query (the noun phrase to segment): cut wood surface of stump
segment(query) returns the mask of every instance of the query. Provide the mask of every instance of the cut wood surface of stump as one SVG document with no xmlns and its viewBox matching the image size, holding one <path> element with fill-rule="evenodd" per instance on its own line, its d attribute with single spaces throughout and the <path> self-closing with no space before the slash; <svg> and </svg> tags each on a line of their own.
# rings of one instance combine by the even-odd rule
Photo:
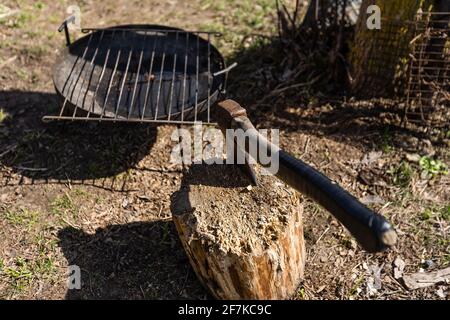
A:
<svg viewBox="0 0 450 320">
<path fill-rule="evenodd" d="M 172 202 L 173 219 L 183 245 L 196 274 L 213 296 L 219 299 L 288 299 L 295 293 L 303 276 L 305 260 L 305 249 L 302 220 L 302 206 L 296 192 L 273 176 L 261 175 L 257 167 L 258 186 L 250 186 L 249 179 L 245 177 L 240 169 L 233 165 L 210 165 L 203 164 L 192 166 L 184 178 L 181 189 L 173 195 Z"/>
</svg>

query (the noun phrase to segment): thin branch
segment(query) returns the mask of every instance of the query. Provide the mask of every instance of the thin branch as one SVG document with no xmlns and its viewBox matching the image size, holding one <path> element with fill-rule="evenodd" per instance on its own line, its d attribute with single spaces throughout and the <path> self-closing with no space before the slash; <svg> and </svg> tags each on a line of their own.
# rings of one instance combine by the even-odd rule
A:
<svg viewBox="0 0 450 320">
<path fill-rule="evenodd" d="M 15 169 L 25 171 L 39 172 L 46 171 L 49 169 L 47 168 L 35 168 L 19 166 L 14 166 Z"/>
<path fill-rule="evenodd" d="M 7 65 L 13 62 L 17 59 L 17 55 L 16 55 L 12 57 L 11 57 L 0 64 L 0 69 L 1 69 Z"/>
</svg>

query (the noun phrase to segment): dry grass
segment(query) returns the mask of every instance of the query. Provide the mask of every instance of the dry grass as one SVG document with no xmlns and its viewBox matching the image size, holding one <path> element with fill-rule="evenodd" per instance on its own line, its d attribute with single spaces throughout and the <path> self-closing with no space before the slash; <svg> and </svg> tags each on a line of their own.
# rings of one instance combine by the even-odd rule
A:
<svg viewBox="0 0 450 320">
<path fill-rule="evenodd" d="M 172 126 L 163 126 L 155 130 L 147 127 L 69 124 L 65 126 L 42 124 L 39 117 L 57 107 L 51 77 L 51 68 L 59 51 L 64 45 L 63 36 L 56 31 L 71 1 L 7 1 L 3 5 L 21 11 L 0 22 L 0 56 L 3 63 L 0 74 L 0 250 L 0 298 L 13 299 L 106 298 L 208 298 L 189 265 L 171 222 L 170 197 L 180 186 L 182 170 L 169 164 Z M 219 46 L 229 59 L 238 59 L 241 63 L 230 80 L 236 79 L 229 94 L 250 104 L 250 117 L 262 127 L 282 129 L 281 145 L 290 152 L 319 168 L 361 199 L 375 194 L 383 200 L 368 204 L 390 219 L 399 231 L 399 247 L 384 254 L 370 255 L 363 252 L 340 225 L 314 203 L 305 200 L 305 227 L 308 255 L 306 278 L 298 292 L 297 299 L 371 299 L 437 298 L 436 287 L 410 292 L 393 275 L 393 260 L 400 256 L 406 263 L 405 272 L 417 272 L 420 268 L 439 269 L 449 265 L 449 177 L 441 164 L 449 164 L 448 132 L 423 132 L 396 127 L 395 108 L 387 108 L 389 101 L 348 101 L 332 99 L 308 88 L 283 91 L 258 104 L 282 77 L 274 77 L 290 70 L 279 70 L 266 40 L 256 44 L 243 35 L 254 32 L 269 34 L 274 32 L 274 1 L 212 1 L 119 1 L 112 2 L 81 1 L 83 26 L 103 26 L 121 23 L 159 23 L 191 29 L 214 29 L 226 33 Z M 78 264 L 82 270 L 82 291 L 66 290 L 66 271 L 69 264 Z M 381 288 L 375 292 L 370 290 L 373 266 L 381 268 Z M 370 162 L 362 160 L 374 151 L 378 158 Z M 425 160 L 409 160 L 416 153 Z"/>
</svg>

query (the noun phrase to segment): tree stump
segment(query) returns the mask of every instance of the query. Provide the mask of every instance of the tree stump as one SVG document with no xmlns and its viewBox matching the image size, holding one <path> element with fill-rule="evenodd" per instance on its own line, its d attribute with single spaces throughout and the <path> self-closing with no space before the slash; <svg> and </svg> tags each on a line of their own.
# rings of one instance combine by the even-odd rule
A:
<svg viewBox="0 0 450 320">
<path fill-rule="evenodd" d="M 297 193 L 275 177 L 261 175 L 257 167 L 258 186 L 249 186 L 249 181 L 238 167 L 231 165 L 193 165 L 183 179 L 182 188 L 172 196 L 172 212 L 175 225 L 191 264 L 199 279 L 216 299 L 287 299 L 294 295 L 303 276 L 305 260 L 305 247 L 303 235 L 302 215 L 303 209 Z"/>
</svg>

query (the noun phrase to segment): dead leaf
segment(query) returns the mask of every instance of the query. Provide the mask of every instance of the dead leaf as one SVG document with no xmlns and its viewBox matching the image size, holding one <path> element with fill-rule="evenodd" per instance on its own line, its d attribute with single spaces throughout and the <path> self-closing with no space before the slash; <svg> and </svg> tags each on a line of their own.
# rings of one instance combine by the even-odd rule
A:
<svg viewBox="0 0 450 320">
<path fill-rule="evenodd" d="M 444 291 L 443 288 L 444 287 L 440 287 L 436 292 L 437 296 L 443 299 L 445 299 L 447 295 Z"/>
<path fill-rule="evenodd" d="M 148 202 L 151 201 L 151 198 L 145 195 L 138 195 L 137 197 L 141 200 Z"/>
<path fill-rule="evenodd" d="M 382 198 L 377 195 L 367 195 L 360 199 L 360 200 L 362 203 L 367 205 L 370 204 L 383 204 L 386 202 Z"/>
<path fill-rule="evenodd" d="M 410 162 L 417 163 L 419 162 L 421 158 L 419 154 L 413 153 L 415 154 L 408 154 L 410 153 L 406 154 L 406 159 Z"/>
<path fill-rule="evenodd" d="M 370 265 L 368 268 L 368 272 L 369 274 L 366 281 L 367 291 L 368 295 L 371 296 L 376 295 L 381 288 L 382 287 L 381 282 L 381 272 L 384 266 L 384 264 L 380 266 L 376 265 Z"/>
<path fill-rule="evenodd" d="M 367 185 L 371 185 L 386 186 L 386 182 L 383 179 L 384 174 L 385 176 L 385 172 L 379 169 L 375 168 L 364 168 L 358 173 L 358 177 L 361 181 L 363 183 Z"/>
<path fill-rule="evenodd" d="M 405 267 L 405 264 L 404 260 L 399 257 L 397 257 L 394 262 L 394 278 L 396 279 L 400 279 L 403 275 L 403 271 Z"/>
<path fill-rule="evenodd" d="M 372 151 L 370 152 L 365 154 L 362 159 L 361 162 L 361 164 L 365 165 L 369 165 L 376 161 L 382 156 L 382 152 L 380 151 Z"/>
<path fill-rule="evenodd" d="M 316 292 L 317 293 L 319 293 L 323 291 L 326 287 L 327 286 L 323 285 L 321 287 L 320 286 Z"/>
</svg>

